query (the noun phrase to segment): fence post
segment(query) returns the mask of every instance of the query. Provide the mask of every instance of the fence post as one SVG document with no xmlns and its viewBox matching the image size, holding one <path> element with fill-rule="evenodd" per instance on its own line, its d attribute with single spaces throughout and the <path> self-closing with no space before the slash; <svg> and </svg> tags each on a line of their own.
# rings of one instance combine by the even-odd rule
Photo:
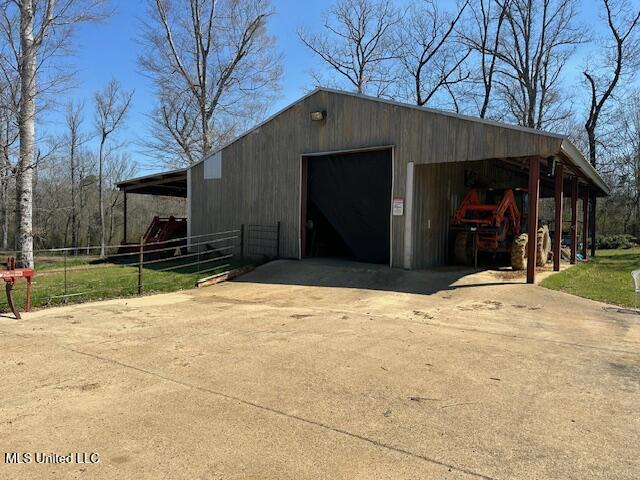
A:
<svg viewBox="0 0 640 480">
<path fill-rule="evenodd" d="M 240 231 L 240 257 L 243 258 L 244 256 L 244 237 L 245 225 L 243 224 L 241 224 Z"/>
<path fill-rule="evenodd" d="M 276 249 L 276 258 L 280 258 L 280 237 L 281 223 L 279 220 L 277 223 L 277 230 Z"/>
<path fill-rule="evenodd" d="M 67 251 L 65 248 L 64 253 L 64 303 L 67 303 L 68 286 L 67 275 Z"/>
<path fill-rule="evenodd" d="M 143 270 L 144 250 L 143 237 L 140 238 L 139 253 L 138 276 L 138 295 L 143 295 Z"/>
</svg>

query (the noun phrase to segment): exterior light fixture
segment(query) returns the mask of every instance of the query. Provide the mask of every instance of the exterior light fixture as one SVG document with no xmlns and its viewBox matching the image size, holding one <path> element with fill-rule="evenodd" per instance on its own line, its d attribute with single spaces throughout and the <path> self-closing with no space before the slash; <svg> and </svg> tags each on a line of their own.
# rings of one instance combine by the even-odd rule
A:
<svg viewBox="0 0 640 480">
<path fill-rule="evenodd" d="M 311 112 L 310 117 L 311 115 L 311 120 L 316 122 L 325 120 L 326 116 L 326 111 L 313 111 L 315 112 Z"/>
</svg>

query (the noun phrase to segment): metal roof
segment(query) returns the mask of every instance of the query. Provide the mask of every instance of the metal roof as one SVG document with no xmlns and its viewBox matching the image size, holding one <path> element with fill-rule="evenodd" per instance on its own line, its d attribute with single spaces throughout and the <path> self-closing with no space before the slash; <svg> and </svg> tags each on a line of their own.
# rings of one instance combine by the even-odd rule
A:
<svg viewBox="0 0 640 480">
<path fill-rule="evenodd" d="M 210 156 L 214 155 L 246 136 L 254 132 L 280 115 L 318 92 L 327 92 L 339 95 L 349 96 L 364 100 L 387 104 L 403 108 L 413 109 L 455 118 L 475 123 L 548 137 L 560 140 L 561 144 L 560 150 L 556 154 L 575 167 L 576 173 L 595 186 L 605 195 L 610 194 L 610 188 L 596 170 L 566 135 L 544 131 L 456 113 L 431 108 L 423 107 L 375 97 L 323 87 L 319 87 L 280 110 L 252 128 L 213 152 Z M 173 196 L 186 196 L 186 170 L 202 163 L 206 158 L 187 168 L 134 179 L 118 184 L 118 188 L 135 193 L 144 193 L 162 195 L 164 193 L 151 193 L 152 182 L 158 181 L 159 190 L 169 191 L 168 185 L 164 185 L 161 177 L 169 175 L 184 176 L 180 181 L 184 182 L 184 194 L 178 195 L 166 194 Z M 133 189 L 144 189 L 145 181 L 149 186 L 145 192 L 133 191 Z"/>
<path fill-rule="evenodd" d="M 214 155 L 246 136 L 257 130 L 275 118 L 318 92 L 327 92 L 395 106 L 423 111 L 439 115 L 451 117 L 471 122 L 554 138 L 561 141 L 561 147 L 557 154 L 570 162 L 582 175 L 585 179 L 591 182 L 607 196 L 610 192 L 610 188 L 592 165 L 586 160 L 584 156 L 565 134 L 554 133 L 535 129 L 462 114 L 404 103 L 376 97 L 323 87 L 319 87 L 280 110 L 252 128 L 213 152 L 210 156 Z M 188 168 L 198 165 L 207 159 L 203 159 Z"/>
<path fill-rule="evenodd" d="M 187 169 L 183 168 L 176 170 L 143 176 L 128 180 L 119 182 L 116 188 L 127 193 L 131 193 L 151 195 L 177 197 L 187 198 Z"/>
</svg>

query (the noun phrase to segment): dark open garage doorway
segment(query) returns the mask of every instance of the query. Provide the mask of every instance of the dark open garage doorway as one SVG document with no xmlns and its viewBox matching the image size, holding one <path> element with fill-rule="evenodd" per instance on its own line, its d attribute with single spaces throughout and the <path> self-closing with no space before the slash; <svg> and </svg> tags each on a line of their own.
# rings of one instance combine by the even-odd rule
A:
<svg viewBox="0 0 640 480">
<path fill-rule="evenodd" d="M 385 149 L 307 156 L 302 159 L 302 253 L 302 257 L 342 257 L 370 263 L 390 264 L 390 218 L 392 179 L 392 150 Z"/>
</svg>

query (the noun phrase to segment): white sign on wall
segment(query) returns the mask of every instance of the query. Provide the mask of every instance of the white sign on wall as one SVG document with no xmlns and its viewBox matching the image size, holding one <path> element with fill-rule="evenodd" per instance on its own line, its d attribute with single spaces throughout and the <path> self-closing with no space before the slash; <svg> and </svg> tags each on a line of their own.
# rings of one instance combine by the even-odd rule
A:
<svg viewBox="0 0 640 480">
<path fill-rule="evenodd" d="M 221 150 L 208 157 L 204 162 L 204 179 L 218 179 L 222 178 L 222 165 Z"/>
<path fill-rule="evenodd" d="M 402 197 L 395 197 L 393 198 L 392 207 L 392 215 L 395 216 L 403 216 L 404 212 L 404 198 Z"/>
</svg>

